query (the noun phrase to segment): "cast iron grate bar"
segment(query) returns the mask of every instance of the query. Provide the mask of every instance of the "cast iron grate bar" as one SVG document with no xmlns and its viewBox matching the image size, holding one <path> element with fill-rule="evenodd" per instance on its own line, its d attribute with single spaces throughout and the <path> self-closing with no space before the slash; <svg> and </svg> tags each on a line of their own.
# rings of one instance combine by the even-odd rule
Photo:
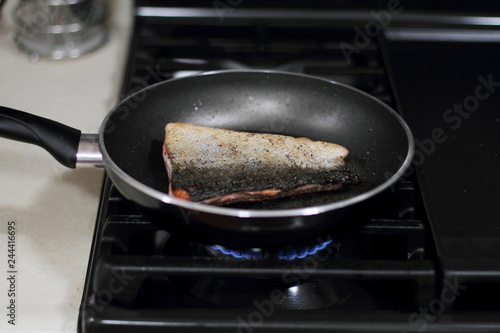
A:
<svg viewBox="0 0 500 333">
<path fill-rule="evenodd" d="M 155 82 L 206 71 L 230 69 L 259 69 L 280 70 L 314 75 L 353 86 L 375 96 L 385 103 L 394 107 L 391 93 L 377 43 L 373 40 L 358 51 L 347 56 L 341 46 L 342 42 L 354 40 L 356 32 L 351 28 L 333 28 L 329 26 L 316 26 L 296 27 L 276 25 L 268 21 L 243 24 L 196 24 L 168 21 L 169 23 L 155 24 L 153 28 L 145 21 L 139 18 L 136 24 L 136 30 L 133 43 L 136 47 L 130 51 L 130 62 L 134 68 L 130 70 L 130 80 L 124 91 L 129 93 L 145 85 L 146 79 L 154 72 Z"/>
</svg>

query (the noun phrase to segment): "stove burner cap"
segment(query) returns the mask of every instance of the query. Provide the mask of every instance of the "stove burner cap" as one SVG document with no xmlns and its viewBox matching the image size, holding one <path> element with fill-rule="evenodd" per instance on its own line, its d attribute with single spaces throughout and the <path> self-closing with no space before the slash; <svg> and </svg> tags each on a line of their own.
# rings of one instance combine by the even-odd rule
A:
<svg viewBox="0 0 500 333">
<path fill-rule="evenodd" d="M 307 246 L 303 246 L 294 248 L 290 248 L 279 250 L 274 254 L 276 258 L 282 260 L 286 260 L 303 259 L 320 251 L 326 248 L 333 240 L 329 240 L 318 244 Z M 208 252 L 213 255 L 224 255 L 232 257 L 239 259 L 262 259 L 266 253 L 263 249 L 235 250 L 226 248 L 222 246 L 217 245 L 213 245 L 207 247 Z"/>
</svg>

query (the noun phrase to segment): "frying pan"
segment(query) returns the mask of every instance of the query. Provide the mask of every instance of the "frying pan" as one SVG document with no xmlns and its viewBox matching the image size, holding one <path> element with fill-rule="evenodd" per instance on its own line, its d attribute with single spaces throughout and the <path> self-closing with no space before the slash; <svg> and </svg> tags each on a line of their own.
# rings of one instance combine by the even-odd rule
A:
<svg viewBox="0 0 500 333">
<path fill-rule="evenodd" d="M 413 137 L 408 127 L 396 112 L 375 98 L 352 87 L 311 76 L 272 71 L 250 70 L 209 72 L 166 81 L 144 88 L 120 102 L 107 116 L 102 123 L 98 134 L 82 134 L 77 130 L 53 121 L 0 106 L 0 136 L 42 146 L 64 165 L 74 167 L 81 162 L 102 163 L 116 188 L 144 214 L 162 228 L 200 242 L 235 248 L 253 248 L 274 249 L 299 244 L 317 242 L 318 237 L 326 237 L 337 230 L 364 221 L 380 206 L 386 195 L 410 165 L 414 150 Z M 350 151 L 346 163 L 359 173 L 362 182 L 358 188 L 327 194 L 317 194 L 301 197 L 234 207 L 220 207 L 182 200 L 168 195 L 168 179 L 162 157 L 164 126 L 170 122 L 184 122 L 207 126 L 237 130 L 276 133 L 336 143 L 347 147 Z"/>
</svg>

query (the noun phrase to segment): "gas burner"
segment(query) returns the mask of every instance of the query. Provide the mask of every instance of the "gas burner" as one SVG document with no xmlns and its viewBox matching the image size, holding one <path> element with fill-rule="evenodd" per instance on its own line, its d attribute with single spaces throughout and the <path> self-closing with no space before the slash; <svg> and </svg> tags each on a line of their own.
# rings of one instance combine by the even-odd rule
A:
<svg viewBox="0 0 500 333">
<path fill-rule="evenodd" d="M 199 277 L 195 279 L 180 279 L 176 281 L 177 285 L 186 292 L 196 297 L 201 301 L 223 308 L 233 308 L 238 307 L 250 309 L 254 307 L 258 308 L 265 304 L 271 304 L 277 310 L 305 310 L 320 309 L 330 307 L 346 309 L 352 306 L 349 301 L 362 299 L 365 304 L 373 304 L 373 297 L 369 290 L 365 289 L 362 283 L 354 281 L 325 279 L 321 278 L 304 278 L 300 275 L 289 273 L 286 270 L 281 278 L 270 278 L 258 276 L 240 279 L 217 277 Z"/>
<path fill-rule="evenodd" d="M 206 246 L 206 249 L 209 254 L 215 256 L 227 256 L 239 259 L 259 259 L 273 257 L 282 260 L 286 260 L 303 259 L 309 256 L 311 256 L 326 248 L 333 240 L 328 240 L 317 244 L 306 246 L 291 247 L 272 252 L 270 252 L 260 249 L 238 250 L 229 249 L 219 245 Z"/>
<path fill-rule="evenodd" d="M 217 245 L 206 245 L 201 247 L 211 257 L 223 260 L 227 259 L 231 261 L 238 260 L 244 263 L 251 260 L 264 265 L 294 265 L 289 268 L 284 267 L 282 276 L 278 277 L 261 276 L 257 275 L 236 279 L 229 277 L 211 276 L 191 278 L 184 277 L 171 279 L 179 288 L 203 301 L 222 307 L 250 307 L 269 303 L 269 299 L 279 294 L 279 301 L 272 306 L 283 310 L 303 310 L 318 309 L 333 306 L 344 307 L 347 301 L 364 293 L 363 286 L 356 282 L 308 277 L 308 270 L 310 265 L 316 266 L 332 257 L 338 250 L 339 244 L 331 240 L 307 246 L 299 246 L 273 251 L 260 249 L 236 250 Z M 370 300 L 370 295 L 366 294 L 363 298 Z M 191 244 L 191 252 L 196 247 Z"/>
</svg>

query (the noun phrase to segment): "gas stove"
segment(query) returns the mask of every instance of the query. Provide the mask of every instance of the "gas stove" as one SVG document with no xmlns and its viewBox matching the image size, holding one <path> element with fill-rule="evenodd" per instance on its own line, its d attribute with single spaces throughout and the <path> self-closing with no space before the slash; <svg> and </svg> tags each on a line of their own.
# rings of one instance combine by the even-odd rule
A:
<svg viewBox="0 0 500 333">
<path fill-rule="evenodd" d="M 109 179 L 104 182 L 79 322 L 80 332 L 130 332 L 134 331 L 215 332 L 499 332 L 500 258 L 496 250 L 500 244 L 500 212 L 494 203 L 499 185 L 500 150 L 498 146 L 500 115 L 495 107 L 499 63 L 486 63 L 498 52 L 495 16 L 472 13 L 461 8 L 452 13 L 438 10 L 432 17 L 419 12 L 421 4 L 371 1 L 362 4 L 327 8 L 321 1 L 286 7 L 268 3 L 218 0 L 210 4 L 159 5 L 152 1 L 137 1 L 134 31 L 121 98 L 162 80 L 218 69 L 270 69 L 308 74 L 351 85 L 376 97 L 396 110 L 407 120 L 416 137 L 417 151 L 412 168 L 392 190 L 384 205 L 369 219 L 332 235 L 318 235 L 315 244 L 288 247 L 271 252 L 260 249 L 230 249 L 214 244 L 200 244 L 157 227 L 142 215 L 118 192 Z M 461 150 L 470 151 L 475 143 L 488 157 L 478 170 L 468 159 L 455 157 Z M 480 51 L 490 52 L 481 56 L 484 61 L 463 69 L 462 73 L 451 72 L 445 63 L 471 62 Z M 488 111 L 488 121 L 474 113 L 479 107 Z M 468 196 L 467 191 L 475 193 L 480 186 L 488 195 Z M 462 111 L 454 111 L 454 102 L 463 104 Z M 460 164 L 465 160 L 468 166 L 463 171 Z M 481 176 L 481 184 L 471 182 Z M 437 72 L 437 78 L 425 80 Z M 473 133 L 463 133 L 470 126 Z M 471 42 L 477 49 L 470 51 Z"/>
</svg>

